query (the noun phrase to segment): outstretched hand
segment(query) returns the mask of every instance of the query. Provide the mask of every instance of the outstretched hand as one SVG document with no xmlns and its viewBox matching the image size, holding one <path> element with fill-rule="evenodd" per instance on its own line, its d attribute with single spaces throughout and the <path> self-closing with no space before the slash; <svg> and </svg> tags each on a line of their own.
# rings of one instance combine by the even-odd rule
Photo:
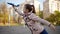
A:
<svg viewBox="0 0 60 34">
<path fill-rule="evenodd" d="M 51 29 L 55 31 L 56 30 L 55 26 L 51 24 L 50 27 Z"/>
</svg>

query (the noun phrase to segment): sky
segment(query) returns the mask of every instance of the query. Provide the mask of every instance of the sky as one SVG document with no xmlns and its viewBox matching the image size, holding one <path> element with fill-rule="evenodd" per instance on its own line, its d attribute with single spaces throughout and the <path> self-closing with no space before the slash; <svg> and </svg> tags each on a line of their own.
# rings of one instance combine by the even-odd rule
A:
<svg viewBox="0 0 60 34">
<path fill-rule="evenodd" d="M 0 3 L 4 2 L 8 3 L 6 2 L 14 3 L 16 6 L 16 4 L 20 4 L 26 0 L 0 0 Z M 40 10 L 43 10 L 43 2 L 46 0 L 38 0 L 40 3 Z"/>
</svg>

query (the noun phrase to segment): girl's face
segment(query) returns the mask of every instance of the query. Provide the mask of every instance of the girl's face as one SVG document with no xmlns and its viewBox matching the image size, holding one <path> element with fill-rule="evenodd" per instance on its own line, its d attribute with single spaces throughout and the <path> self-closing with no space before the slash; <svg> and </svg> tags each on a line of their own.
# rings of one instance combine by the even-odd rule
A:
<svg viewBox="0 0 60 34">
<path fill-rule="evenodd" d="M 26 7 L 24 5 L 23 11 L 24 13 L 28 13 L 28 9 L 24 8 Z"/>
</svg>

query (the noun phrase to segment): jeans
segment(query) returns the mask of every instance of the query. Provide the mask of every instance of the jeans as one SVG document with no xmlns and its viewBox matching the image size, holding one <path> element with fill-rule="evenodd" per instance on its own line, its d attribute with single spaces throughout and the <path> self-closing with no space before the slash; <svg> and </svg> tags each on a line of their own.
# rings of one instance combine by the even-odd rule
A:
<svg viewBox="0 0 60 34">
<path fill-rule="evenodd" d="M 48 33 L 45 29 L 39 34 L 48 34 Z"/>
</svg>

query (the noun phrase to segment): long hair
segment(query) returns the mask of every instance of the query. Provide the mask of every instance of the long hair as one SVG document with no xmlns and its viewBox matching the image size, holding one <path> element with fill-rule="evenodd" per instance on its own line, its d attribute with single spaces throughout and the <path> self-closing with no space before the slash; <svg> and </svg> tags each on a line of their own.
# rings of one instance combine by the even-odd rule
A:
<svg viewBox="0 0 60 34">
<path fill-rule="evenodd" d="M 32 9 L 32 13 L 36 13 L 35 10 L 35 9 L 34 5 L 31 5 Z"/>
<path fill-rule="evenodd" d="M 26 4 L 25 3 L 25 8 L 29 10 L 30 13 L 32 10 L 32 13 L 35 13 L 35 9 L 34 5 Z"/>
</svg>

